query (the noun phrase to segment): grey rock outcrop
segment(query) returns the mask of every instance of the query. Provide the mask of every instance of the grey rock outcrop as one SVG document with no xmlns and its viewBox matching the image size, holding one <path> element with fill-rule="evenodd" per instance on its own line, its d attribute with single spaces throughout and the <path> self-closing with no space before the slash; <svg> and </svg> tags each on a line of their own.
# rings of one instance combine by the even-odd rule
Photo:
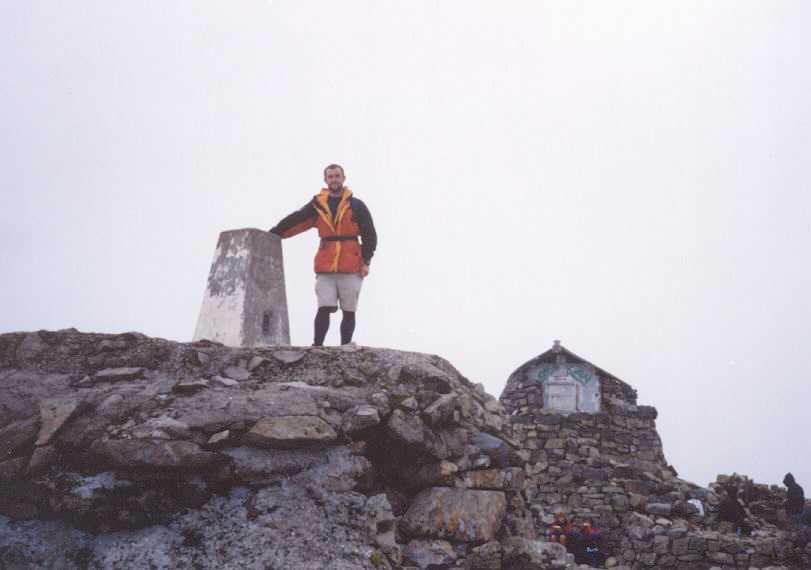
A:
<svg viewBox="0 0 811 570">
<path fill-rule="evenodd" d="M 517 534 L 532 541 L 533 529 L 514 522 L 531 518 L 521 499 L 520 458 L 503 427 L 507 419 L 501 406 L 438 356 L 369 348 L 231 348 L 206 341 L 182 344 L 136 334 L 106 335 L 67 331 L 0 334 L 0 567 L 60 568 L 459 568 L 501 564 L 502 542 Z"/>
<path fill-rule="evenodd" d="M 652 407 L 637 405 L 635 391 L 617 379 L 604 382 L 598 413 L 560 413 L 538 408 L 537 386 L 513 380 L 501 403 L 437 356 L 363 347 L 323 348 L 231 348 L 207 341 L 183 344 L 131 333 L 116 335 L 86 334 L 71 330 L 0 334 L 0 570 L 22 568 L 108 569 L 172 568 L 517 570 L 578 567 L 562 546 L 545 540 L 555 512 L 563 509 L 576 524 L 593 517 L 602 530 L 608 568 L 811 568 L 811 532 L 791 524 L 783 512 L 784 489 L 756 484 L 741 476 L 723 476 L 707 489 L 681 479 L 665 461 Z M 727 484 L 737 485 L 748 510 L 753 535 L 741 538 L 717 520 L 717 508 Z"/>
</svg>

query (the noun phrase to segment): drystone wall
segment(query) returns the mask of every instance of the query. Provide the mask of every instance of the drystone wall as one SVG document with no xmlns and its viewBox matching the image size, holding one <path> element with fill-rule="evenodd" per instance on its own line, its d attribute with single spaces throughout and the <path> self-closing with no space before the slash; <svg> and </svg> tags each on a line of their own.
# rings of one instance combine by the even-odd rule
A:
<svg viewBox="0 0 811 570">
<path fill-rule="evenodd" d="M 516 384 L 506 400 L 514 440 L 518 441 L 526 463 L 525 494 L 539 537 L 549 530 L 555 512 L 563 511 L 576 525 L 591 517 L 604 532 L 603 548 L 608 555 L 607 566 L 621 568 L 811 568 L 811 551 L 806 530 L 787 523 L 779 494 L 750 483 L 741 485 L 743 500 L 751 502 L 749 522 L 755 527 L 750 537 L 738 537 L 728 525 L 717 521 L 717 509 L 723 494 L 720 484 L 704 488 L 679 478 L 674 468 L 667 464 L 655 425 L 657 413 L 654 407 L 637 405 L 626 389 L 604 399 L 608 404 L 602 412 L 565 414 L 536 407 L 532 402 L 539 402 L 535 383 L 529 383 L 524 394 Z M 702 517 L 691 500 L 698 500 L 705 512 Z"/>
</svg>

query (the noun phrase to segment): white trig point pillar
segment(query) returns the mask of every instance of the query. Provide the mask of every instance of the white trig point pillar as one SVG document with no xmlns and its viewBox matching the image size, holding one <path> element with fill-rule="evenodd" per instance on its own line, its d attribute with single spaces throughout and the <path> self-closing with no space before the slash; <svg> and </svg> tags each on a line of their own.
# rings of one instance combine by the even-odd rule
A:
<svg viewBox="0 0 811 570">
<path fill-rule="evenodd" d="M 206 339 L 222 343 L 228 346 L 247 347 L 290 344 L 288 313 L 287 308 L 281 239 L 277 236 L 266 231 L 255 229 L 226 230 L 220 234 L 194 336 L 194 341 Z"/>
</svg>

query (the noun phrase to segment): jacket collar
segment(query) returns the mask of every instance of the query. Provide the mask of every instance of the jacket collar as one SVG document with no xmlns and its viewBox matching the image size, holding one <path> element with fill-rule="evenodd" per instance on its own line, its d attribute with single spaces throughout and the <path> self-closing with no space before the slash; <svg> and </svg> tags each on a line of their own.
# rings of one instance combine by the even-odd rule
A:
<svg viewBox="0 0 811 570">
<path fill-rule="evenodd" d="M 314 201 L 319 215 L 333 232 L 335 232 L 349 206 L 349 200 L 352 195 L 352 191 L 348 187 L 344 187 L 342 192 L 340 201 L 336 211 L 336 215 L 334 221 L 328 204 L 329 192 L 328 188 L 322 188 L 319 193 L 315 196 Z"/>
</svg>

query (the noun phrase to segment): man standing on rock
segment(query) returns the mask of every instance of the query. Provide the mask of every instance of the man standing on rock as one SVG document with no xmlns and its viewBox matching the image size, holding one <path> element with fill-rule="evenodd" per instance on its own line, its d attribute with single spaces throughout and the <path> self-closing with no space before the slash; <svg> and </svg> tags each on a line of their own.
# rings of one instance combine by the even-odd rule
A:
<svg viewBox="0 0 811 570">
<path fill-rule="evenodd" d="M 283 238 L 291 237 L 316 226 L 321 240 L 314 260 L 318 309 L 314 324 L 314 346 L 322 346 L 329 327 L 330 314 L 337 311 L 339 302 L 343 315 L 340 327 L 342 345 L 350 344 L 355 327 L 355 313 L 363 279 L 369 274 L 369 266 L 377 244 L 377 236 L 369 210 L 362 201 L 354 197 L 351 190 L 344 185 L 345 179 L 343 168 L 336 164 L 330 164 L 324 170 L 324 179 L 327 185 L 306 205 L 283 219 L 269 231 Z"/>
</svg>

